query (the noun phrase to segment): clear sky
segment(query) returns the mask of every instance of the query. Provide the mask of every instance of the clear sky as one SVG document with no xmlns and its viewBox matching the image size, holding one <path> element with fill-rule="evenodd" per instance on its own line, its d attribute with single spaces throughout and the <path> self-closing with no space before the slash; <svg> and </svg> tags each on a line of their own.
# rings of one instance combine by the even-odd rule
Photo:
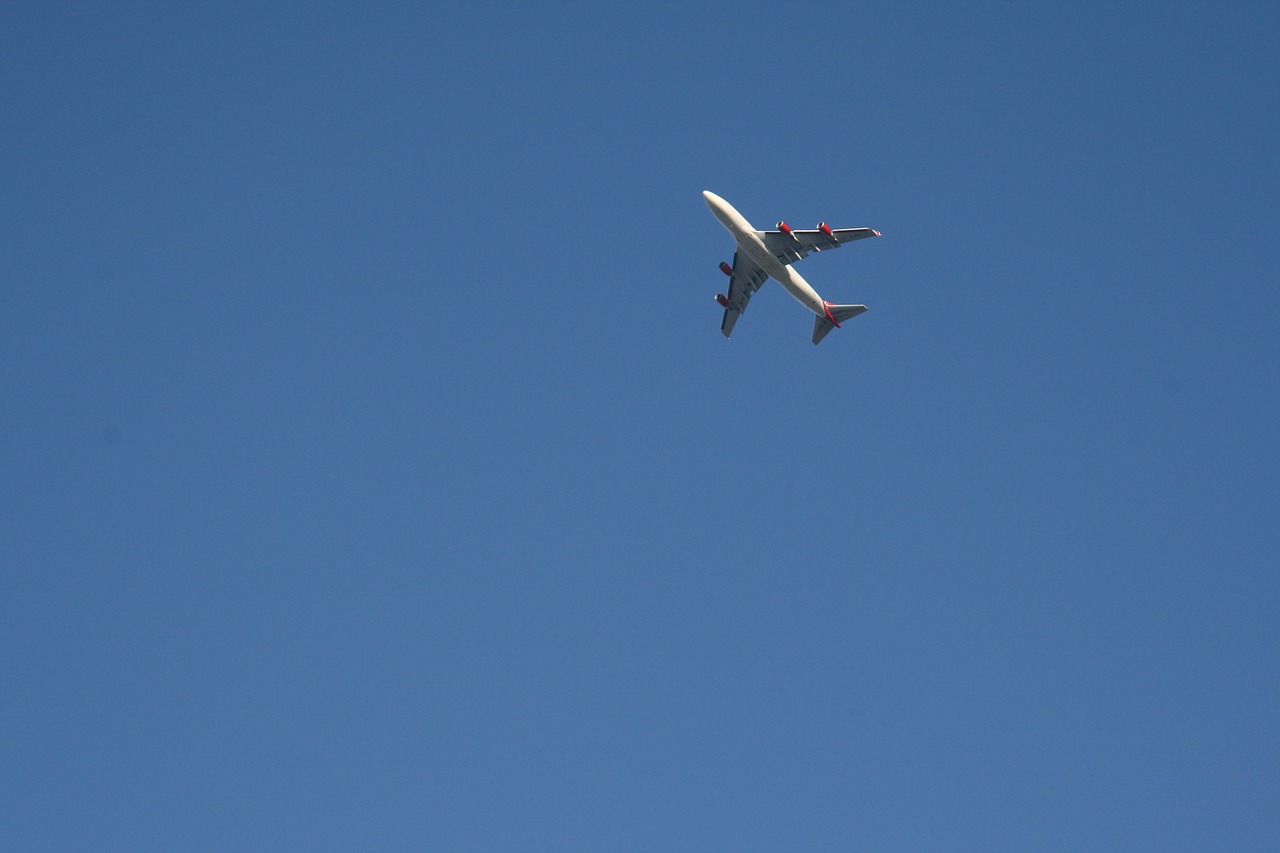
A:
<svg viewBox="0 0 1280 853">
<path fill-rule="evenodd" d="M 4 850 L 459 849 L 1256 849 L 1280 849 L 1280 290 L 1280 8 L 1274 3 L 918 4 L 6 3 L 0 6 L 0 840 Z M 757 225 L 875 227 L 885 236 L 806 260 L 799 269 L 827 300 L 871 306 L 814 348 L 810 314 L 770 283 L 725 341 L 714 296 L 733 246 L 700 197 L 718 192 Z"/>
</svg>

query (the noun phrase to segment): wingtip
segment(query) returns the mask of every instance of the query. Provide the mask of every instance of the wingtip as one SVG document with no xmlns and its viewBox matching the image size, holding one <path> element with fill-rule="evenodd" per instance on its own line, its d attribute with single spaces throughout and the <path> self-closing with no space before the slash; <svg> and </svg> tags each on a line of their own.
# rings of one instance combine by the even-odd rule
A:
<svg viewBox="0 0 1280 853">
<path fill-rule="evenodd" d="M 874 236 L 878 237 L 882 236 L 881 232 L 873 229 L 872 232 Z"/>
</svg>

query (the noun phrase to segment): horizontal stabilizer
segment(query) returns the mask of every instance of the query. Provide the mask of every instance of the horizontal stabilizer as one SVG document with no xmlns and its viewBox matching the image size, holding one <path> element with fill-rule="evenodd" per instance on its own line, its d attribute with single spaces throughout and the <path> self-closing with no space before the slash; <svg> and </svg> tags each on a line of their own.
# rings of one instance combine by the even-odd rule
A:
<svg viewBox="0 0 1280 853">
<path fill-rule="evenodd" d="M 844 321 L 868 310 L 866 305 L 841 305 L 827 304 L 826 308 L 834 322 L 830 318 L 823 316 L 815 317 L 812 339 L 813 344 L 817 344 L 839 323 Z"/>
<path fill-rule="evenodd" d="M 836 305 L 832 304 L 827 306 L 831 314 L 835 319 L 836 323 L 841 323 L 868 310 L 866 305 Z"/>
</svg>

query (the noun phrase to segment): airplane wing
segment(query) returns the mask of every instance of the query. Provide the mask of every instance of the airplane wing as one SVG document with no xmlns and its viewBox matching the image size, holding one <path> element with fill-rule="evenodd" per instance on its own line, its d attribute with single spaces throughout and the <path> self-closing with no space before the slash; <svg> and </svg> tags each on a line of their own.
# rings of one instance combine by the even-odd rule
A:
<svg viewBox="0 0 1280 853">
<path fill-rule="evenodd" d="M 868 228 L 857 228 L 853 229 L 832 229 L 830 236 L 822 230 L 809 230 L 793 229 L 789 235 L 781 231 L 769 231 L 759 232 L 767 248 L 785 264 L 791 264 L 804 258 L 811 252 L 818 252 L 837 248 L 845 243 L 874 236 L 880 236 L 878 231 Z"/>
<path fill-rule="evenodd" d="M 728 294 L 721 328 L 725 338 L 729 337 L 738 318 L 745 310 L 753 293 L 759 289 L 768 277 L 767 273 L 742 252 L 736 252 L 734 260 Z"/>
</svg>

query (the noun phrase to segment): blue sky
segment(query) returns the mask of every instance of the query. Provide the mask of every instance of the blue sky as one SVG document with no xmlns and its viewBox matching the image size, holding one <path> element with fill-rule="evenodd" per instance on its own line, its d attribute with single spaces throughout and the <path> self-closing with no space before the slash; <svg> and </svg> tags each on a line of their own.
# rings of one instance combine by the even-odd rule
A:
<svg viewBox="0 0 1280 853">
<path fill-rule="evenodd" d="M 0 217 L 0 798 L 4 849 L 1274 849 L 1280 845 L 1280 524 L 1277 243 L 1280 14 L 1274 4 L 641 4 L 7 4 L 0 8 Z M 885 236 L 805 261 L 801 271 L 826 299 L 871 307 L 813 348 L 810 316 L 774 284 L 761 291 L 727 342 L 713 300 L 732 243 L 701 200 L 704 188 L 723 195 L 756 224 L 874 226 Z"/>
</svg>

